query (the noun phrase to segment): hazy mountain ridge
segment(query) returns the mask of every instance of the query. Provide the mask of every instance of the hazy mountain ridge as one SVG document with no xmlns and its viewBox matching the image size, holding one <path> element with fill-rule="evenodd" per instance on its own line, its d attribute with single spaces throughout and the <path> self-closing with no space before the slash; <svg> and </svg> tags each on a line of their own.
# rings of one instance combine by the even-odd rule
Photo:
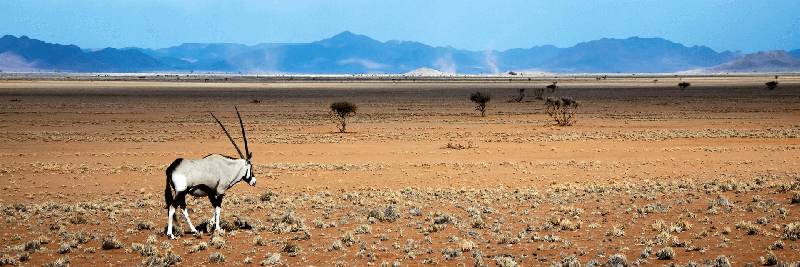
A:
<svg viewBox="0 0 800 267">
<path fill-rule="evenodd" d="M 739 53 L 727 51 L 718 53 L 707 47 L 701 46 L 686 47 L 681 44 L 675 43 L 659 38 L 646 38 L 633 37 L 626 39 L 611 39 L 607 38 L 578 44 L 572 47 L 564 49 L 556 56 L 544 64 L 544 69 L 559 72 L 594 73 L 601 72 L 652 72 L 665 73 L 710 67 L 735 59 Z"/>
<path fill-rule="evenodd" d="M 119 49 L 83 50 L 76 46 L 52 44 L 22 36 L 18 38 L 8 35 L 0 39 L 0 70 L 26 69 L 57 70 L 84 72 L 195 71 L 235 72 L 252 73 L 327 73 L 338 74 L 361 73 L 406 73 L 419 68 L 430 68 L 446 73 L 497 73 L 509 71 L 536 71 L 564 73 L 672 72 L 711 68 L 743 57 L 742 53 L 726 51 L 719 53 L 705 46 L 695 46 L 689 47 L 660 38 L 639 38 L 615 39 L 607 38 L 581 43 L 569 48 L 559 48 L 551 45 L 496 51 L 492 50 L 480 51 L 459 50 L 452 47 L 434 47 L 417 42 L 393 40 L 382 42 L 346 31 L 329 38 L 309 43 L 281 44 L 260 44 L 251 46 L 229 43 L 189 43 L 161 49 L 147 49 L 132 47 Z M 765 61 L 757 64 L 777 64 L 773 71 L 797 70 L 793 63 L 785 60 Z M 800 49 L 782 53 L 797 57 L 800 53 Z"/>
<path fill-rule="evenodd" d="M 724 63 L 709 69 L 706 71 L 715 72 L 750 72 L 754 71 L 763 72 L 772 72 L 790 70 L 800 70 L 800 60 L 783 50 L 774 50 L 766 52 L 760 52 L 747 55 L 729 62 Z"/>
<path fill-rule="evenodd" d="M 789 54 L 796 58 L 800 59 L 800 49 L 796 49 L 794 50 L 788 51 Z"/>
<path fill-rule="evenodd" d="M 14 60 L 17 64 L 24 65 L 31 70 L 86 72 L 133 72 L 145 70 L 167 69 L 168 66 L 162 62 L 136 50 L 122 50 L 111 48 L 90 52 L 85 52 L 75 45 L 64 45 L 48 43 L 25 36 L 19 38 L 9 35 L 0 38 L 0 53 L 5 54 L 5 58 Z"/>
</svg>

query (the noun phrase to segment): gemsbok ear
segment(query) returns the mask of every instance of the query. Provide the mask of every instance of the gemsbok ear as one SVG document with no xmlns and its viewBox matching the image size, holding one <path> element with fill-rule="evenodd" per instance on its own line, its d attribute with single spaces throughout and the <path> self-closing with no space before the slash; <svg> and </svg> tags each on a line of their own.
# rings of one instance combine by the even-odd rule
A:
<svg viewBox="0 0 800 267">
<path fill-rule="evenodd" d="M 249 154 L 248 152 L 247 158 L 249 161 L 252 157 L 252 152 L 250 152 Z"/>
</svg>

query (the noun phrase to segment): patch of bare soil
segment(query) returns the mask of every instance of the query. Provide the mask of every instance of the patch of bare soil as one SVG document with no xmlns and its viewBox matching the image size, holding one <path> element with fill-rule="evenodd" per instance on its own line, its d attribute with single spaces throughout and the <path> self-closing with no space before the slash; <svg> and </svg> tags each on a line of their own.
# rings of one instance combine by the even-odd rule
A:
<svg viewBox="0 0 800 267">
<path fill-rule="evenodd" d="M 0 205 L 5 219 L 0 222 L 0 265 L 180 265 L 353 266 L 416 266 L 420 265 L 513 266 L 641 265 L 720 266 L 769 265 L 799 262 L 800 210 L 800 77 L 782 75 L 778 89 L 766 90 L 763 84 L 772 77 L 736 77 L 652 78 L 561 79 L 555 92 L 543 96 L 572 97 L 580 101 L 574 125 L 560 127 L 545 112 L 544 101 L 528 96 L 520 102 L 511 101 L 521 89 L 545 88 L 551 80 L 527 82 L 255 82 L 219 83 L 116 81 L 0 81 Z M 167 221 L 164 198 L 165 168 L 177 158 L 201 158 L 211 153 L 238 154 L 208 112 L 213 110 L 242 145 L 234 105 L 241 111 L 253 157 L 257 185 L 236 184 L 223 199 L 221 231 L 210 231 L 211 205 L 206 198 L 188 198 L 189 213 L 202 235 L 185 234 L 171 241 L 164 234 Z M 342 134 L 327 119 L 329 104 L 342 99 L 360 106 Z M 486 117 L 480 117 L 469 97 L 475 90 L 493 94 Z M 182 215 L 177 224 L 180 234 L 189 229 Z M 684 91 L 676 86 L 682 81 L 692 82 Z"/>
</svg>

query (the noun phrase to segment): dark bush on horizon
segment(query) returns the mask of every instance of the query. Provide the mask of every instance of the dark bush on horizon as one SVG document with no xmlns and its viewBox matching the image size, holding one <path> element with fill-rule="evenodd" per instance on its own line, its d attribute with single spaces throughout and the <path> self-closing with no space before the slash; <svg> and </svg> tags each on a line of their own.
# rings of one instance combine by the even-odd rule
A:
<svg viewBox="0 0 800 267">
<path fill-rule="evenodd" d="M 339 101 L 331 104 L 330 109 L 329 117 L 332 122 L 336 124 L 339 131 L 343 133 L 346 132 L 346 118 L 355 115 L 357 110 L 357 106 L 347 101 Z"/>
<path fill-rule="evenodd" d="M 480 112 L 482 117 L 485 117 L 486 105 L 490 100 L 491 102 L 492 96 L 489 94 L 480 92 L 476 92 L 471 94 L 470 99 L 473 102 L 477 104 L 476 109 L 476 110 Z"/>
<path fill-rule="evenodd" d="M 576 111 L 579 105 L 579 102 L 573 99 L 568 97 L 556 98 L 552 97 L 548 97 L 545 103 L 545 109 L 546 113 L 550 116 L 556 121 L 559 126 L 567 126 L 572 125 L 575 121 L 573 118 Z"/>
</svg>

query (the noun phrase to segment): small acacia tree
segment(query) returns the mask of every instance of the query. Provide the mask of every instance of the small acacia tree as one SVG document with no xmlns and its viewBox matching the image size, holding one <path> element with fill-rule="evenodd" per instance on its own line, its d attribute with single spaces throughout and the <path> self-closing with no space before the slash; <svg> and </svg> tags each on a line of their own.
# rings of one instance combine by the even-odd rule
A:
<svg viewBox="0 0 800 267">
<path fill-rule="evenodd" d="M 489 94 L 480 92 L 476 92 L 471 94 L 470 99 L 473 102 L 477 104 L 476 109 L 476 110 L 480 111 L 482 117 L 485 117 L 486 105 L 492 98 L 493 97 Z"/>
<path fill-rule="evenodd" d="M 558 125 L 563 126 L 567 126 L 572 125 L 575 121 L 573 117 L 579 105 L 579 102 L 571 98 L 567 97 L 558 98 L 548 97 L 545 103 L 545 107 L 546 113 L 550 116 L 556 121 Z"/>
<path fill-rule="evenodd" d="M 336 124 L 339 131 L 343 133 L 346 132 L 346 118 L 355 115 L 357 110 L 357 106 L 347 101 L 339 101 L 331 104 L 330 107 L 329 119 Z"/>
</svg>

